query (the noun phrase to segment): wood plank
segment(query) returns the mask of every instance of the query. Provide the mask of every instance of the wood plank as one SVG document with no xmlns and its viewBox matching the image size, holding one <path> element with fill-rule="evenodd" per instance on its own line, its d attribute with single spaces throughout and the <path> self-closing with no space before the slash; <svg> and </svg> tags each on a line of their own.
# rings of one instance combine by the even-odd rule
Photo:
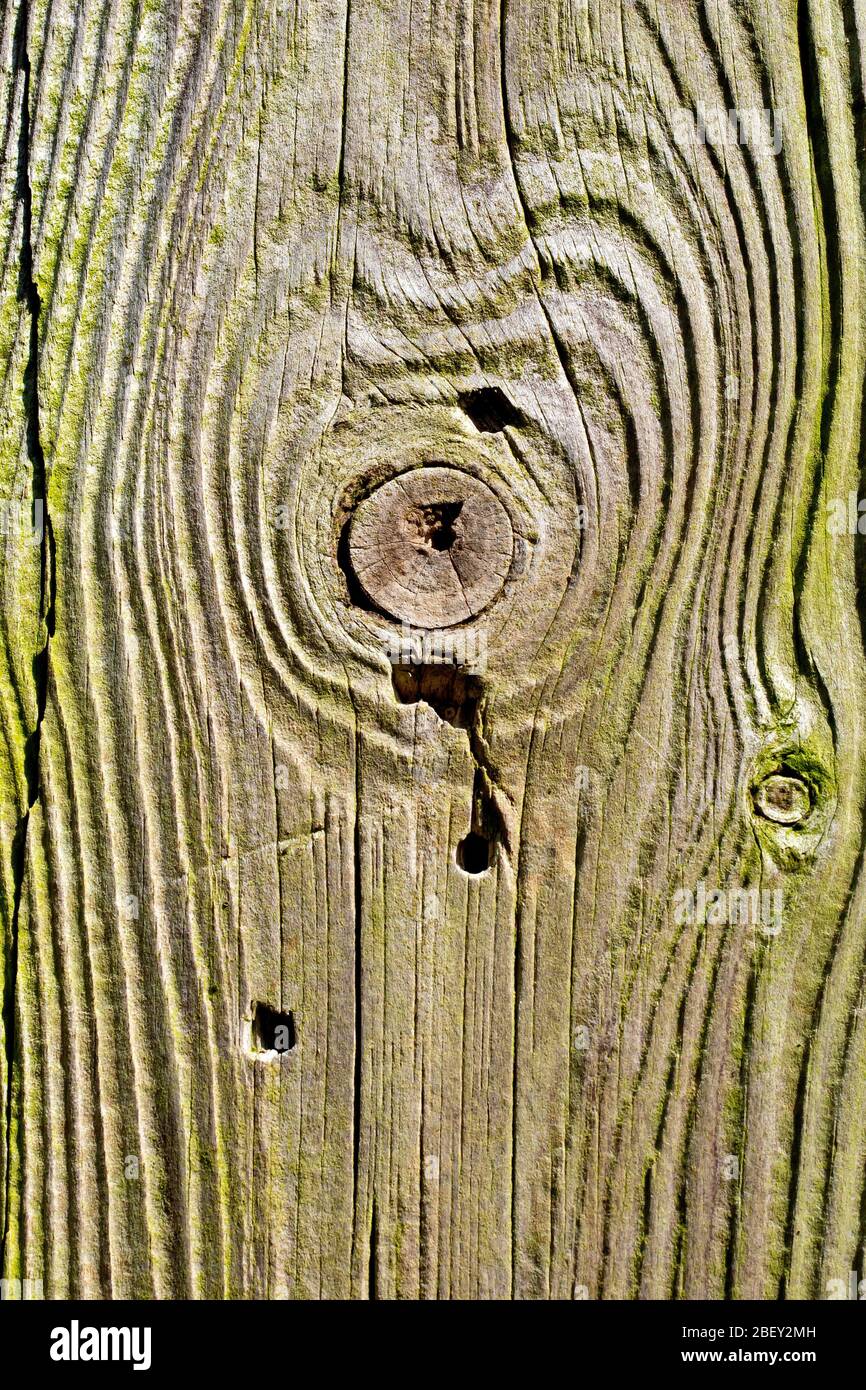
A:
<svg viewBox="0 0 866 1390">
<path fill-rule="evenodd" d="M 858 530 L 864 363 L 864 34 L 861 0 L 555 0 L 294 0 L 16 0 L 2 11 L 0 572 L 3 993 L 0 1106 L 3 1278 L 41 1280 L 47 1297 L 814 1298 L 864 1264 L 866 1147 L 863 542 Z"/>
</svg>

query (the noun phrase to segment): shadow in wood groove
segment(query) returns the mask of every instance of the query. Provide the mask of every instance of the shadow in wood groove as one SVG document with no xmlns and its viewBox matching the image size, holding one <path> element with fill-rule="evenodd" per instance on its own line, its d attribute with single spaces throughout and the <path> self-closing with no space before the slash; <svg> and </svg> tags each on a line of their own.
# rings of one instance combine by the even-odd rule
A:
<svg viewBox="0 0 866 1390">
<path fill-rule="evenodd" d="M 487 433 L 497 433 L 509 426 L 518 426 L 524 423 L 524 416 L 512 403 L 499 387 L 486 387 L 467 392 L 459 397 L 459 404 L 479 431 Z"/>
</svg>

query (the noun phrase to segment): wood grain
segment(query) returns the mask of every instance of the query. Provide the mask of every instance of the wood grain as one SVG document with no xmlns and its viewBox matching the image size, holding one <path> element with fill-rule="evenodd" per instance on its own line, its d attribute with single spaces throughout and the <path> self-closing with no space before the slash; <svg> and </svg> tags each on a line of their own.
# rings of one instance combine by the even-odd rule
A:
<svg viewBox="0 0 866 1390">
<path fill-rule="evenodd" d="M 864 346 L 864 7 L 861 0 L 211 0 L 14 0 L 2 8 L 2 378 L 0 608 L 3 986 L 0 1163 L 3 1277 L 41 1279 L 47 1297 L 805 1298 L 862 1268 L 866 1235 L 866 1030 L 864 550 L 855 519 L 862 458 Z M 477 604 L 422 612 L 422 629 L 442 621 L 447 655 L 400 646 L 417 614 L 356 585 L 349 540 L 356 514 L 395 477 L 435 507 L 430 468 L 447 468 L 503 511 L 514 547 Z M 257 1005 L 293 1020 L 288 1052 L 250 1047 Z M 828 508 L 854 493 L 855 528 L 828 526 Z"/>
</svg>

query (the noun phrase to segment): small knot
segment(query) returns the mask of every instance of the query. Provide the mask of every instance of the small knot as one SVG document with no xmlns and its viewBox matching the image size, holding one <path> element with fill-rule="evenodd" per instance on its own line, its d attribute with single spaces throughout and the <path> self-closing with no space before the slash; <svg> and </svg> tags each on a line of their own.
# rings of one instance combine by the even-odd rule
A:
<svg viewBox="0 0 866 1390">
<path fill-rule="evenodd" d="M 754 805 L 759 814 L 772 822 L 783 825 L 796 825 L 807 819 L 811 811 L 812 801 L 808 786 L 799 778 L 780 771 L 768 776 L 758 785 L 753 794 Z"/>
</svg>

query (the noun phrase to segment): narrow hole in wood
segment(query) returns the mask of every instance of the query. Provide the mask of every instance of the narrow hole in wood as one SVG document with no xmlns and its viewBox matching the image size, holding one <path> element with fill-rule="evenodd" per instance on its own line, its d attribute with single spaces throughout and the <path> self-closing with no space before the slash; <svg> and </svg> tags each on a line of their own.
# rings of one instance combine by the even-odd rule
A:
<svg viewBox="0 0 866 1390">
<path fill-rule="evenodd" d="M 395 694 L 402 703 L 414 703 L 422 700 L 433 708 L 442 720 L 466 731 L 475 764 L 473 781 L 470 831 L 458 844 L 455 857 L 457 865 L 467 874 L 478 875 L 489 870 L 497 846 L 501 846 L 504 853 L 509 853 L 508 836 L 501 812 L 497 805 L 491 777 L 487 768 L 483 742 L 479 736 L 480 706 L 485 693 L 482 680 L 455 667 L 439 664 L 398 665 L 391 669 Z"/>
<path fill-rule="evenodd" d="M 477 875 L 484 873 L 489 869 L 491 860 L 491 843 L 486 837 L 474 831 L 470 831 L 458 844 L 456 856 L 458 866 L 468 874 Z"/>
<path fill-rule="evenodd" d="M 459 404 L 479 431 L 484 432 L 500 432 L 507 426 L 516 426 L 523 423 L 523 417 L 499 387 L 486 387 L 471 391 L 460 396 Z"/>
<path fill-rule="evenodd" d="M 293 1050 L 296 1045 L 296 1032 L 294 1018 L 292 1012 L 281 1012 L 262 1002 L 257 1002 L 254 1006 L 251 1034 L 251 1050 L 253 1054 L 261 1056 L 277 1054 L 285 1054 Z"/>
<path fill-rule="evenodd" d="M 477 875 L 485 873 L 491 866 L 496 847 L 503 839 L 501 818 L 492 797 L 489 779 L 482 767 L 477 765 L 473 782 L 471 822 L 469 833 L 459 842 L 456 852 L 456 863 L 466 874 Z"/>
</svg>

